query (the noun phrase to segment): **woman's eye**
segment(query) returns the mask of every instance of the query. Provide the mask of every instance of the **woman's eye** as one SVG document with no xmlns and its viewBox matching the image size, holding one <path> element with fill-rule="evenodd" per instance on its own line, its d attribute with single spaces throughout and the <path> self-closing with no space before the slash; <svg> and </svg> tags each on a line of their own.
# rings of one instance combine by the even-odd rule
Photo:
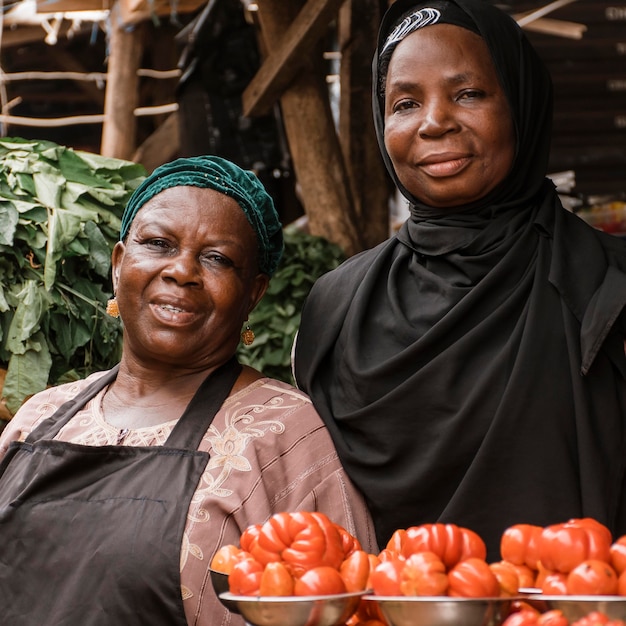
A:
<svg viewBox="0 0 626 626">
<path fill-rule="evenodd" d="M 151 247 L 164 249 L 168 249 L 171 247 L 168 241 L 163 239 L 157 238 L 153 238 L 145 241 L 144 244 Z"/>
<path fill-rule="evenodd" d="M 466 90 L 460 94 L 459 99 L 466 100 L 471 100 L 478 99 L 483 97 L 483 92 L 478 90 Z"/>
<path fill-rule="evenodd" d="M 394 104 L 393 109 L 394 112 L 401 111 L 409 110 L 417 107 L 419 105 L 415 101 L 406 99 L 405 100 L 401 100 Z"/>
<path fill-rule="evenodd" d="M 234 264 L 229 258 L 223 255 L 216 252 L 211 252 L 206 254 L 202 256 L 204 262 L 211 264 L 215 264 L 227 267 L 232 267 Z"/>
</svg>

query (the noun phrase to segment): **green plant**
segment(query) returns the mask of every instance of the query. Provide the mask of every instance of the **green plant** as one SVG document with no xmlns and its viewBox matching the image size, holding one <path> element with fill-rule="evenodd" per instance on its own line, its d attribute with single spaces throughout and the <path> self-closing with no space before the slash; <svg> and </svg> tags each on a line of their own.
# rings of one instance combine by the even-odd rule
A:
<svg viewBox="0 0 626 626">
<path fill-rule="evenodd" d="M 120 359 L 122 325 L 105 314 L 105 302 L 111 297 L 110 258 L 112 249 L 119 236 L 120 220 L 128 198 L 147 174 L 143 167 L 133 163 L 72 150 L 47 141 L 32 141 L 16 138 L 0 139 L 0 385 L 3 402 L 0 406 L 0 419 L 10 419 L 26 398 L 50 385 L 81 378 L 95 371 L 110 368 Z M 285 253 L 266 294 L 249 319 L 257 337 L 251 347 L 241 347 L 238 355 L 241 361 L 263 371 L 267 375 L 291 383 L 290 351 L 300 320 L 301 307 L 315 280 L 345 259 L 340 248 L 323 239 L 286 227 L 285 232 Z"/>
<path fill-rule="evenodd" d="M 313 284 L 318 277 L 336 267 L 345 259 L 343 250 L 325 239 L 307 234 L 297 230 L 293 227 L 287 227 L 284 232 L 285 242 L 285 250 L 279 266 L 271 281 L 267 292 L 257 307 L 250 315 L 249 323 L 256 335 L 253 346 L 240 346 L 238 357 L 241 362 L 257 368 L 266 375 L 293 384 L 290 361 L 292 344 L 300 322 L 301 310 L 305 300 Z"/>
<path fill-rule="evenodd" d="M 7 370 L 2 393 L 5 413 L 10 417 L 27 397 L 49 385 L 78 378 L 97 370 L 110 368 L 119 358 L 121 331 L 119 323 L 105 315 L 105 303 L 111 295 L 110 264 L 111 250 L 119 235 L 121 214 L 130 195 L 147 174 L 142 165 L 73 150 L 48 141 L 2 138 L 0 146 L 0 365 Z"/>
</svg>

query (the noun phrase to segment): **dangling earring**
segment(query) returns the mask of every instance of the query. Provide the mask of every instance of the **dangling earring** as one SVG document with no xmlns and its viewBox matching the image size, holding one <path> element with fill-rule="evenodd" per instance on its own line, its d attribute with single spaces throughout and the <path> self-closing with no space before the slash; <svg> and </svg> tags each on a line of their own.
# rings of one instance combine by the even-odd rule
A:
<svg viewBox="0 0 626 626">
<path fill-rule="evenodd" d="M 247 322 L 246 327 L 244 331 L 240 334 L 244 345 L 248 346 L 252 345 L 255 338 L 255 335 Z"/>
<path fill-rule="evenodd" d="M 110 316 L 114 318 L 119 318 L 119 309 L 117 301 L 115 297 L 107 301 L 106 309 L 106 313 Z"/>
</svg>

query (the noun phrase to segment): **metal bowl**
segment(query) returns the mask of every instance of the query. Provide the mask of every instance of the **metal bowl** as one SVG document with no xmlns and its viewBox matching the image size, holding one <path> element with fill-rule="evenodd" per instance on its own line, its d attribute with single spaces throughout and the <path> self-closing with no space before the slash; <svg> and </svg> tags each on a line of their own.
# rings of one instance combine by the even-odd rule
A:
<svg viewBox="0 0 626 626">
<path fill-rule="evenodd" d="M 446 597 L 388 596 L 368 595 L 364 599 L 375 601 L 378 605 L 382 613 L 391 626 L 499 626 L 509 614 L 513 600 L 512 598 L 468 598 Z"/>
<path fill-rule="evenodd" d="M 224 606 L 232 613 L 239 613 L 236 603 L 223 599 L 220 595 L 226 592 L 229 592 L 228 574 L 223 573 L 212 569 L 210 569 L 210 575 L 213 587 L 216 594 Z"/>
<path fill-rule="evenodd" d="M 234 603 L 246 622 L 251 626 L 336 626 L 344 624 L 355 612 L 365 592 L 348 593 L 335 595 L 321 596 L 301 596 L 276 597 L 240 596 L 226 592 L 219 595 L 221 600 Z"/>
<path fill-rule="evenodd" d="M 545 611 L 554 609 L 562 611 L 570 623 L 579 619 L 594 611 L 599 611 L 605 614 L 611 619 L 617 619 L 626 620 L 626 596 L 611 596 L 587 595 L 583 596 L 561 595 L 551 595 L 537 594 L 524 599 L 540 611 Z"/>
</svg>

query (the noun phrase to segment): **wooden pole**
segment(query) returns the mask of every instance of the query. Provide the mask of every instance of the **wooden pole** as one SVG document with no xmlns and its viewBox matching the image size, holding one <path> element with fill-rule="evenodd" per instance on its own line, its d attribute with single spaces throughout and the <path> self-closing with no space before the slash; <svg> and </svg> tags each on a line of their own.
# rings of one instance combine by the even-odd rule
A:
<svg viewBox="0 0 626 626">
<path fill-rule="evenodd" d="M 381 0 L 350 0 L 343 5 L 339 14 L 338 40 L 341 54 L 340 75 L 340 109 L 339 136 L 350 179 L 353 198 L 364 242 L 367 247 L 372 247 L 386 239 L 390 234 L 389 201 L 393 187 L 382 160 L 375 133 L 372 110 L 371 67 L 376 44 L 378 26 L 382 15 Z"/>
<path fill-rule="evenodd" d="M 110 55 L 108 59 L 108 80 L 106 86 L 101 151 L 101 155 L 122 159 L 131 160 L 136 148 L 136 120 L 134 112 L 139 100 L 139 83 L 138 72 L 142 58 L 144 46 L 143 38 L 145 23 L 127 27 L 119 21 L 119 4 L 116 3 L 111 11 L 109 38 Z"/>
<path fill-rule="evenodd" d="M 280 99 L 283 121 L 296 176 L 301 199 L 309 222 L 309 229 L 312 234 L 324 237 L 340 246 L 350 256 L 362 250 L 364 246 L 358 227 L 347 174 L 332 115 L 320 46 L 317 54 L 312 54 L 301 60 L 301 67 L 293 81 L 287 87 Z M 302 6 L 300 0 L 264 0 L 259 3 L 258 18 L 266 49 L 271 53 L 274 48 L 281 45 L 281 41 Z"/>
</svg>

